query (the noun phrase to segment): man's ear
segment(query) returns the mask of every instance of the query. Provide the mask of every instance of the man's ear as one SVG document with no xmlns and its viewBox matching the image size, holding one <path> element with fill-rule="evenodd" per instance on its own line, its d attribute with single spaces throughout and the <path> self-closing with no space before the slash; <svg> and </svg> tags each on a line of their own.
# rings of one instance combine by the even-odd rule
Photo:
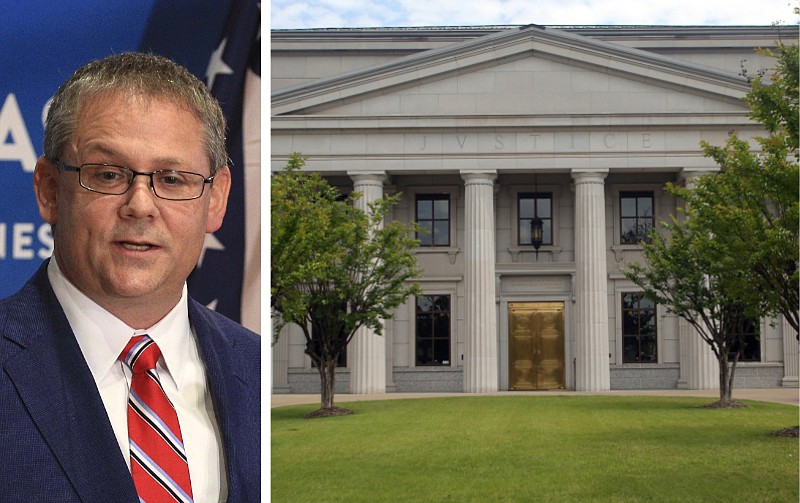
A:
<svg viewBox="0 0 800 503">
<path fill-rule="evenodd" d="M 211 189 L 211 197 L 209 205 L 206 233 L 214 232 L 219 229 L 222 224 L 224 216 L 226 212 L 231 183 L 231 174 L 228 166 L 222 166 L 216 172 L 214 180 Z"/>
<path fill-rule="evenodd" d="M 34 190 L 37 201 L 39 212 L 42 218 L 52 226 L 56 223 L 58 211 L 58 199 L 60 182 L 59 169 L 52 161 L 43 156 L 37 160 L 34 172 L 33 180 Z"/>
</svg>

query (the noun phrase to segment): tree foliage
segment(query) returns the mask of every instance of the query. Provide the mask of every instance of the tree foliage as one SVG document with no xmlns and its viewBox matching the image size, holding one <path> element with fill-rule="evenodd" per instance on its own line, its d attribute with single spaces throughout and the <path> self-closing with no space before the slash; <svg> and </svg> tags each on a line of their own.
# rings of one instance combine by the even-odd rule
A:
<svg viewBox="0 0 800 503">
<path fill-rule="evenodd" d="M 642 288 L 645 294 L 694 326 L 716 355 L 720 365 L 720 400 L 730 401 L 735 366 L 744 344 L 739 335 L 745 320 L 780 314 L 797 332 L 800 300 L 798 293 L 798 233 L 800 229 L 798 199 L 798 47 L 779 45 L 775 72 L 754 79 L 745 100 L 751 110 L 750 118 L 763 124 L 768 135 L 754 138 L 758 148 L 754 150 L 749 142 L 732 133 L 723 147 L 702 143 L 705 154 L 719 165 L 721 171 L 699 177 L 692 188 L 668 185 L 667 190 L 685 201 L 685 220 L 663 225 L 666 237 L 654 233 L 652 243 L 642 245 L 646 266 L 632 264 L 625 272 L 627 277 Z M 728 355 L 736 343 L 739 350 L 728 368 Z"/>
<path fill-rule="evenodd" d="M 300 327 L 306 339 L 306 352 L 319 372 L 322 382 L 322 409 L 333 409 L 336 362 L 360 327 L 367 327 L 382 336 L 383 321 L 392 317 L 392 310 L 420 291 L 412 280 L 420 274 L 412 250 L 418 242 L 410 237 L 413 228 L 398 222 L 383 223 L 385 216 L 398 199 L 399 195 L 372 202 L 365 212 L 351 204 L 361 195 L 356 193 L 344 198 L 318 174 L 301 171 L 305 160 L 295 153 L 285 169 L 272 178 L 271 231 L 272 270 L 271 275 L 271 306 L 275 314 L 274 337 L 275 342 L 285 324 L 293 323 Z"/>
<path fill-rule="evenodd" d="M 797 333 L 799 329 L 798 316 L 800 278 L 798 274 L 800 217 L 798 206 L 799 173 L 798 168 L 798 98 L 798 45 L 778 45 L 778 53 L 767 53 L 777 58 L 774 72 L 754 79 L 745 101 L 751 109 L 750 118 L 763 124 L 768 135 L 754 138 L 761 152 L 753 152 L 749 143 L 732 134 L 723 148 L 703 143 L 705 154 L 714 159 L 721 169 L 719 174 L 701 177 L 693 190 L 674 188 L 674 192 L 687 202 L 687 213 L 715 237 L 713 247 L 708 252 L 731 267 L 737 266 L 743 270 L 736 290 L 746 297 L 741 302 L 753 308 L 753 315 L 781 315 Z"/>
</svg>

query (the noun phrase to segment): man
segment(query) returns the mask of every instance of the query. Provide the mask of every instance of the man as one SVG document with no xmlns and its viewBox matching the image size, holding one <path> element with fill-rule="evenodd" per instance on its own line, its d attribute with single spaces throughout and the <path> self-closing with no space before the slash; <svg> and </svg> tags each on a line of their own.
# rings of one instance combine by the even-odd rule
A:
<svg viewBox="0 0 800 503">
<path fill-rule="evenodd" d="M 126 52 L 82 66 L 56 93 L 46 119 L 44 156 L 38 160 L 34 174 L 34 189 L 40 213 L 53 228 L 54 254 L 16 295 L 0 301 L 0 502 L 84 502 L 113 503 L 142 501 L 251 502 L 260 501 L 260 337 L 187 297 L 185 282 L 199 258 L 205 234 L 219 229 L 225 214 L 231 175 L 226 163 L 224 117 L 204 85 L 185 69 L 162 57 Z"/>
</svg>

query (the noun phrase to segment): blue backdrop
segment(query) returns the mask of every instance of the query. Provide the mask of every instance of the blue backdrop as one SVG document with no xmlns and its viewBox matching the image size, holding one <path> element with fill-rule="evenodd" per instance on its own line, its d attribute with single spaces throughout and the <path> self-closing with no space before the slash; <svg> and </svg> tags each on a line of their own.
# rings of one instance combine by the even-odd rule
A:
<svg viewBox="0 0 800 503">
<path fill-rule="evenodd" d="M 39 216 L 32 189 L 32 175 L 37 157 L 42 155 L 43 120 L 47 104 L 58 87 L 75 69 L 91 60 L 126 51 L 142 50 L 162 54 L 176 60 L 204 81 L 212 55 L 231 26 L 227 21 L 232 7 L 242 8 L 245 3 L 248 17 L 258 31 L 258 2 L 250 0 L 235 3 L 231 0 L 138 0 L 134 2 L 120 0 L 40 1 L 0 0 L 0 298 L 13 294 L 52 252 L 52 239 L 49 227 Z M 237 300 L 233 306 L 219 310 L 235 319 L 239 319 Z M 241 291 L 199 300 L 209 303 L 219 298 L 238 298 Z M 245 217 L 229 213 L 225 223 L 242 221 Z M 253 38 L 253 26 L 247 29 L 247 37 Z M 215 87 L 226 79 L 217 76 Z M 213 248 L 204 257 L 208 261 Z"/>
</svg>

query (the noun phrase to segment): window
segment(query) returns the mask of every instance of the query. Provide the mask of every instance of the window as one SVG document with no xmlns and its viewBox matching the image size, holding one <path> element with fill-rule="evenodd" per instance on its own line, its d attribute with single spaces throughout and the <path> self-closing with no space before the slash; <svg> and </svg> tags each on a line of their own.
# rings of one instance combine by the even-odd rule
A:
<svg viewBox="0 0 800 503">
<path fill-rule="evenodd" d="M 553 245 L 552 218 L 552 193 L 518 193 L 518 245 L 531 245 L 531 222 L 534 217 L 542 219 L 543 235 L 542 245 Z"/>
<path fill-rule="evenodd" d="M 419 226 L 424 232 L 417 233 L 417 238 L 420 242 L 420 246 L 450 246 L 450 194 L 417 194 L 416 199 L 416 221 Z"/>
<path fill-rule="evenodd" d="M 416 298 L 416 366 L 445 366 L 450 365 L 450 295 L 425 295 Z"/>
<path fill-rule="evenodd" d="M 339 343 L 346 346 L 341 351 L 337 359 L 336 367 L 345 368 L 347 367 L 347 349 L 346 345 L 347 339 L 347 334 L 340 332 L 338 335 Z M 320 344 L 321 335 L 316 325 L 312 325 L 312 331 L 311 336 L 314 344 Z M 347 304 L 343 303 L 340 307 L 341 311 L 347 311 Z M 312 359 L 312 367 L 316 368 L 316 365 Z"/>
<path fill-rule="evenodd" d="M 744 344 L 744 349 L 739 361 L 761 361 L 760 332 L 759 320 L 745 319 L 742 323 L 741 333 Z M 729 359 L 732 360 L 734 358 L 740 347 L 738 339 L 732 346 L 729 352 Z"/>
<path fill-rule="evenodd" d="M 620 244 L 636 244 L 649 241 L 647 237 L 648 232 L 654 228 L 654 199 L 653 192 L 620 192 L 620 201 L 621 235 Z"/>
<path fill-rule="evenodd" d="M 340 353 L 337 359 L 336 367 L 343 368 L 347 368 L 347 350 L 346 345 Z M 312 328 L 312 340 L 315 344 L 319 344 L 320 337 L 316 328 Z M 346 340 L 346 336 L 344 334 L 340 334 L 340 341 L 343 345 Z M 312 359 L 312 368 L 316 368 L 316 363 Z"/>
<path fill-rule="evenodd" d="M 656 305 L 641 293 L 622 293 L 622 313 L 623 363 L 657 363 Z"/>
</svg>

